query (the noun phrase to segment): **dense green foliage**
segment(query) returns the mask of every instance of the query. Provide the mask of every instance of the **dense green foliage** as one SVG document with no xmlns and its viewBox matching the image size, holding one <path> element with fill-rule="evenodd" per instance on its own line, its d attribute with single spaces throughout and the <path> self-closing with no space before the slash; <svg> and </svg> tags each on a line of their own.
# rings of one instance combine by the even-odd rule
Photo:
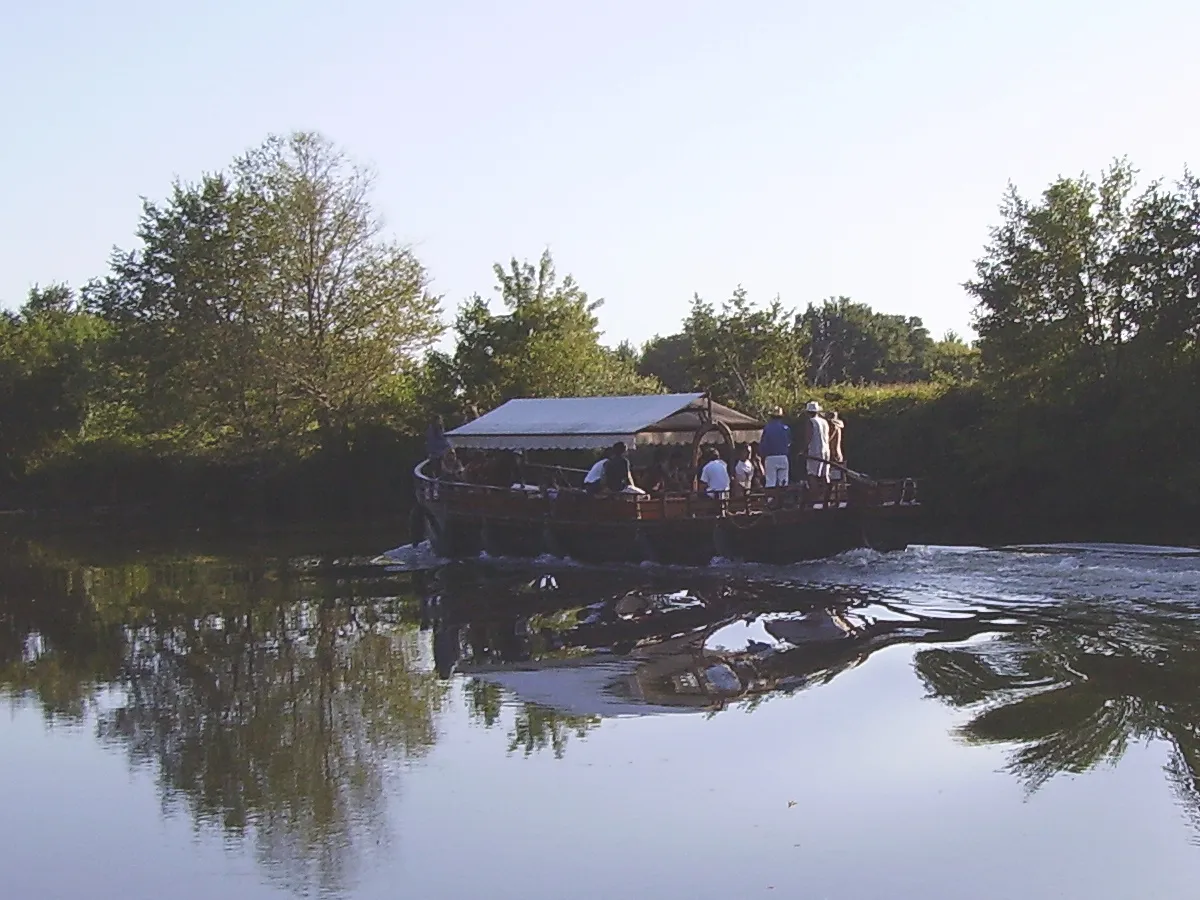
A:
<svg viewBox="0 0 1200 900">
<path fill-rule="evenodd" d="M 663 386 L 655 379 L 638 376 L 635 361 L 601 345 L 596 311 L 603 301 L 591 300 L 570 275 L 559 281 L 551 256 L 547 250 L 536 265 L 512 259 L 508 270 L 498 264 L 494 268 L 505 313 L 494 314 L 485 300 L 477 294 L 463 304 L 455 321 L 456 346 L 452 356 L 434 352 L 428 360 L 427 406 L 456 414 L 479 414 L 515 397 L 597 396 L 660 392 Z"/>
<path fill-rule="evenodd" d="M 174 185 L 165 200 L 145 202 L 134 249 L 114 252 L 109 272 L 75 293 L 61 285 L 34 290 L 19 311 L 0 316 L 0 477 L 6 506 L 152 503 L 292 516 L 336 508 L 363 514 L 397 507 L 429 416 L 462 422 L 510 398 L 703 390 L 752 414 L 820 399 L 845 417 L 850 465 L 882 474 L 931 475 L 929 493 L 944 511 L 991 516 L 1051 508 L 1079 517 L 1146 509 L 1183 511 L 1200 507 L 1200 403 L 1200 181 L 1188 174 L 1176 186 L 1155 182 L 1136 194 L 1134 170 L 1119 162 L 1099 178 L 1060 178 L 1034 201 L 1010 190 L 966 292 L 976 301 L 976 344 L 950 333 L 935 341 L 918 318 L 882 313 L 841 296 L 793 310 L 778 301 L 755 305 L 740 287 L 718 305 L 697 296 L 679 330 L 636 347 L 603 344 L 596 300 L 568 275 L 559 277 L 550 254 L 495 266 L 495 301 L 476 294 L 460 304 L 445 345 L 441 304 L 416 253 L 387 239 L 370 201 L 371 176 L 318 134 L 268 139 L 222 172 Z"/>
<path fill-rule="evenodd" d="M 24 474 L 28 464 L 83 433 L 91 413 L 91 404 L 102 386 L 103 368 L 99 361 L 111 333 L 106 322 L 80 310 L 70 289 L 58 284 L 44 290 L 34 287 L 19 314 L 0 313 L 0 478 L 12 480 Z"/>
<path fill-rule="evenodd" d="M 979 459 L 982 468 L 1087 500 L 1098 509 L 1194 507 L 1200 503 L 1200 456 L 1195 451 L 1200 432 L 1200 180 L 1188 174 L 1174 187 L 1155 182 L 1135 197 L 1133 169 L 1120 161 L 1095 181 L 1085 177 L 1055 181 L 1035 203 L 1010 192 L 1002 208 L 1002 220 L 977 267 L 977 278 L 966 287 L 979 302 L 977 321 L 983 358 L 982 384 L 991 410 L 982 425 L 985 437 Z"/>
<path fill-rule="evenodd" d="M 146 203 L 138 232 L 141 249 L 114 253 L 111 274 L 88 288 L 88 306 L 115 328 L 116 399 L 138 434 L 159 436 L 186 450 L 216 449 L 246 452 L 268 447 L 306 447 L 311 438 L 325 447 L 342 445 L 352 424 L 378 417 L 397 379 L 415 371 L 420 356 L 442 332 L 438 300 L 427 292 L 427 274 L 411 251 L 380 238 L 380 225 L 369 203 L 370 177 L 319 136 L 298 133 L 289 139 L 274 139 L 236 161 L 229 175 L 208 176 L 198 185 L 176 185 L 166 204 Z"/>
<path fill-rule="evenodd" d="M 642 375 L 656 377 L 672 391 L 708 390 L 737 406 L 759 412 L 778 404 L 795 405 L 811 394 L 811 388 L 842 384 L 908 384 L 929 381 L 973 381 L 978 371 L 978 351 L 950 332 L 942 341 L 933 341 L 919 318 L 876 313 L 869 306 L 840 297 L 809 305 L 803 312 L 787 309 L 777 300 L 762 308 L 752 305 L 740 286 L 719 309 L 697 296 L 679 334 L 653 338 L 643 346 L 637 366 Z"/>
</svg>

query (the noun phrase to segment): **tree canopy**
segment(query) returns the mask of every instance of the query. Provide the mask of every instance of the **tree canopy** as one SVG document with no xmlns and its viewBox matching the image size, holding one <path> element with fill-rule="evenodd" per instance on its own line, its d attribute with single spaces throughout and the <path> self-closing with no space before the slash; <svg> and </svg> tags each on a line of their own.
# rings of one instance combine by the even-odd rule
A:
<svg viewBox="0 0 1200 900">
<path fill-rule="evenodd" d="M 439 412 L 454 424 L 517 397 L 702 391 L 753 414 L 818 398 L 849 415 L 855 462 L 893 475 L 932 472 L 949 485 L 943 497 L 988 508 L 1054 490 L 1080 505 L 1200 504 L 1200 412 L 1200 180 L 1190 174 L 1141 186 L 1130 163 L 1119 160 L 1098 176 L 1059 177 L 1033 199 L 1009 189 L 965 293 L 975 304 L 976 342 L 951 333 L 935 341 L 920 318 L 882 311 L 841 295 L 796 307 L 754 300 L 739 286 L 720 302 L 696 296 L 677 329 L 638 346 L 605 343 L 599 317 L 603 303 L 558 269 L 550 252 L 493 266 L 494 291 L 463 299 L 448 324 L 419 256 L 387 234 L 373 202 L 373 174 L 319 134 L 301 132 L 267 139 L 220 170 L 171 185 L 163 197 L 144 201 L 130 248 L 113 251 L 107 272 L 75 292 L 61 284 L 33 290 L 19 311 L 0 314 L 0 477 L 12 491 L 59 465 L 72 476 L 53 497 L 84 498 L 90 485 L 105 486 L 105 504 L 126 496 L 137 474 L 122 482 L 104 460 L 135 474 L 145 466 L 225 466 L 217 485 L 262 484 L 261 473 L 278 467 L 331 466 L 296 480 L 344 496 L 364 471 L 401 491 L 407 470 L 394 457 L 416 447 L 429 417 Z M 1094 490 L 1120 472 L 1120 490 Z"/>
<path fill-rule="evenodd" d="M 340 442 L 352 421 L 367 417 L 391 380 L 414 372 L 422 354 L 442 332 L 438 299 L 428 291 L 428 275 L 411 250 L 381 236 L 382 225 L 370 202 L 372 176 L 318 134 L 301 133 L 273 138 L 236 160 L 228 173 L 206 176 L 196 184 L 177 183 L 165 203 L 145 202 L 138 230 L 139 249 L 114 252 L 111 274 L 87 288 L 89 308 L 115 327 L 124 370 L 125 395 L 146 430 L 178 435 L 188 447 L 213 444 L 237 449 L 294 442 L 313 432 L 321 443 Z"/>
<path fill-rule="evenodd" d="M 429 363 L 438 375 L 432 382 L 445 401 L 465 411 L 483 412 L 514 397 L 598 396 L 661 392 L 662 386 L 656 379 L 639 375 L 634 360 L 602 345 L 596 311 L 603 301 L 591 299 L 569 274 L 559 280 L 551 254 L 547 249 L 536 263 L 512 259 L 507 267 L 495 264 L 496 289 L 505 312 L 495 313 L 483 298 L 475 294 L 460 307 L 454 324 L 456 346 L 451 356 L 437 354 Z"/>
</svg>

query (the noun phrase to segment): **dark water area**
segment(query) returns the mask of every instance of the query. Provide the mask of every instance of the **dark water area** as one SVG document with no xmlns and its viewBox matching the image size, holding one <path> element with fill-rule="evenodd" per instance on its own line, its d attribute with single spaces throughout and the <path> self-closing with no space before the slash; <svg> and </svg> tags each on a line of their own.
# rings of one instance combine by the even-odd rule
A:
<svg viewBox="0 0 1200 900">
<path fill-rule="evenodd" d="M 2 539 L 0 598 L 0 896 L 28 898 L 502 897 L 1151 898 L 1193 897 L 1200 878 L 1200 550 L 1129 544 L 1028 544 L 1007 547 L 917 546 L 896 555 L 857 551 L 823 562 L 779 568 L 715 564 L 701 570 L 485 560 L 442 566 L 422 548 L 388 551 L 404 534 L 368 529 L 243 535 L 79 533 Z"/>
</svg>

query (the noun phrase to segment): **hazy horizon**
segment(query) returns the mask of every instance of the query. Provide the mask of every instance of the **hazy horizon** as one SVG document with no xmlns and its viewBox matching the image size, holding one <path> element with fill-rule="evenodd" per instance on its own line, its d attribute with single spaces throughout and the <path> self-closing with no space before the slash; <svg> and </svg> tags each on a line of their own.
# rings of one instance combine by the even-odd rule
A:
<svg viewBox="0 0 1200 900">
<path fill-rule="evenodd" d="M 66 282 L 75 287 L 104 272 L 111 247 L 132 248 L 142 196 L 162 199 L 174 178 L 194 180 L 274 133 L 316 129 L 380 174 L 375 200 L 393 235 L 413 246 L 445 298 L 446 319 L 470 293 L 492 296 L 492 263 L 538 256 L 548 245 L 558 266 L 598 299 L 607 344 L 676 331 L 694 292 L 719 303 L 740 283 L 758 304 L 778 297 L 790 308 L 842 294 L 882 312 L 919 316 L 936 338 L 949 329 L 967 333 L 972 305 L 963 291 L 1008 183 L 1033 196 L 1060 174 L 1098 173 L 1116 157 L 1127 155 L 1147 179 L 1180 176 L 1200 135 L 1192 109 L 1200 68 L 1190 36 L 1200 30 L 1200 6 L 1159 0 L 1140 5 L 1072 1 L 996 5 L 926 2 L 900 8 L 874 0 L 846 9 L 808 3 L 613 2 L 600 9 L 567 8 L 550 2 L 393 4 L 354 0 L 336 8 L 306 0 L 167 8 L 143 0 L 105 4 L 79 2 L 12 9 L 0 30 L 0 68 L 11 138 L 0 151 L 8 173 L 0 231 L 0 304 L 14 308 L 34 283 Z"/>
</svg>

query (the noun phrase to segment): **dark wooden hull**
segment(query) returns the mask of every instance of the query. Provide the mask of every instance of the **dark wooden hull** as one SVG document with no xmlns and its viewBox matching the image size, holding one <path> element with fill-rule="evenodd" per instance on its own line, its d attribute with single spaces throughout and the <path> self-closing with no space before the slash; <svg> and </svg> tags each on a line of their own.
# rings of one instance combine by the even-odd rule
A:
<svg viewBox="0 0 1200 900">
<path fill-rule="evenodd" d="M 781 564 L 826 558 L 852 549 L 867 547 L 881 551 L 903 550 L 920 507 L 913 505 L 863 509 L 843 505 L 826 508 L 807 507 L 764 514 L 629 521 L 591 521 L 524 518 L 468 512 L 435 503 L 420 503 L 419 524 L 437 554 L 445 558 L 474 558 L 483 553 L 496 557 L 558 557 L 592 563 L 641 562 L 682 565 L 707 565 L 716 557 L 735 561 Z"/>
</svg>

